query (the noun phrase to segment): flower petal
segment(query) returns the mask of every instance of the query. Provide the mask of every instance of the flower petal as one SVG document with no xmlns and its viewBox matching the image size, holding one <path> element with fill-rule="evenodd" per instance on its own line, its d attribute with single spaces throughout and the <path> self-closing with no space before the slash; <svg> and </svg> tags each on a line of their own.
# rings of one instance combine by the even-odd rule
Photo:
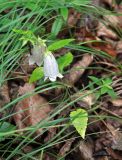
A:
<svg viewBox="0 0 122 160">
<path fill-rule="evenodd" d="M 45 53 L 44 60 L 44 71 L 45 79 L 47 77 L 52 81 L 56 81 L 56 79 L 57 77 L 62 78 L 64 77 L 59 73 L 58 65 L 56 60 L 52 53 L 49 51 L 49 53 L 48 51 L 46 55 Z"/>
<path fill-rule="evenodd" d="M 63 76 L 60 72 L 57 76 L 60 78 L 63 78 Z"/>
<path fill-rule="evenodd" d="M 33 65 L 35 62 L 34 57 L 33 59 L 33 55 L 29 55 L 29 65 Z"/>
<path fill-rule="evenodd" d="M 49 77 L 50 81 L 54 82 L 55 80 L 56 82 L 56 77 Z"/>
<path fill-rule="evenodd" d="M 39 66 L 41 66 L 43 62 L 44 57 L 44 53 L 46 49 L 46 47 L 45 46 L 41 46 L 35 45 L 32 49 L 31 51 L 32 53 L 33 58 L 35 62 L 33 63 L 35 63 Z"/>
</svg>

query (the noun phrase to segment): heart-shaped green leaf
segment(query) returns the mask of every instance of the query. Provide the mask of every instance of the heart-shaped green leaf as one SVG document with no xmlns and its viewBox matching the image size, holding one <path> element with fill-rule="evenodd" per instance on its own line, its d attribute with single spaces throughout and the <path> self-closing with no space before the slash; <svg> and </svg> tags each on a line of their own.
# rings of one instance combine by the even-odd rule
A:
<svg viewBox="0 0 122 160">
<path fill-rule="evenodd" d="M 85 134 L 87 126 L 88 118 L 88 113 L 83 109 L 78 109 L 76 110 L 71 112 L 70 114 L 70 118 L 73 125 L 76 129 L 79 134 L 80 134 L 83 139 L 85 138 Z"/>
</svg>

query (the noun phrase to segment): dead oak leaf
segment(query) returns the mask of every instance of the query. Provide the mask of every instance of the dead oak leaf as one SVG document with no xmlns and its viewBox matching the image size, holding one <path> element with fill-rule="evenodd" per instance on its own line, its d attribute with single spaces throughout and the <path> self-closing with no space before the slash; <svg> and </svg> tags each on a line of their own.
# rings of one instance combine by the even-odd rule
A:
<svg viewBox="0 0 122 160">
<path fill-rule="evenodd" d="M 116 51 L 112 46 L 113 45 L 107 44 L 104 43 L 105 44 L 100 43 L 102 44 L 99 44 L 99 46 L 94 46 L 93 48 L 107 53 L 109 55 L 113 57 L 116 57 L 117 54 Z"/>
<path fill-rule="evenodd" d="M 51 107 L 47 101 L 42 97 L 37 94 L 35 94 L 33 95 L 28 97 L 17 103 L 17 105 L 15 107 L 15 113 L 16 113 L 13 118 L 18 128 L 18 129 L 22 129 L 29 126 L 34 126 L 40 122 L 42 120 L 47 118 L 50 111 L 51 111 Z M 28 93 L 33 92 L 34 88 L 35 88 L 33 84 L 29 84 L 27 82 L 24 86 L 19 88 L 19 95 L 23 95 Z M 40 131 L 42 131 L 42 129 L 37 130 Z"/>
</svg>

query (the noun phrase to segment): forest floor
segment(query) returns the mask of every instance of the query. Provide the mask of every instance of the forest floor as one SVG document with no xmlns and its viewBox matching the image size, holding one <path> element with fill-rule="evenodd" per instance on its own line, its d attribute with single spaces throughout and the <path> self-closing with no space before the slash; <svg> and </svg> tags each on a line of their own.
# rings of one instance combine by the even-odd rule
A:
<svg viewBox="0 0 122 160">
<path fill-rule="evenodd" d="M 122 70 L 122 6 L 121 1 L 103 0 L 97 1 L 93 0 L 91 4 L 87 4 L 70 6 L 69 0 L 60 10 L 59 2 L 53 0 L 49 1 L 50 5 L 47 3 L 40 9 L 38 3 L 36 5 L 33 0 L 25 3 L 18 1 L 15 5 L 14 1 L 6 1 L 1 3 L 0 12 L 1 21 L 0 26 L 1 47 L 0 52 L 0 68 L 1 72 L 0 79 L 1 84 L 0 91 L 0 160 L 122 160 Z M 37 63 L 39 55 L 33 64 L 29 64 L 29 58 L 33 53 L 31 40 L 33 36 L 29 31 L 30 29 L 36 37 L 40 37 L 46 41 L 45 43 L 54 55 L 60 67 L 60 71 L 64 78 L 58 78 L 54 83 L 49 80 L 44 81 L 42 67 Z M 84 112 L 85 116 L 76 117 L 76 119 L 81 126 L 77 126 L 72 119 L 72 115 L 79 111 Z M 67 40 L 63 46 L 60 40 Z M 62 47 L 58 46 L 57 40 Z M 51 4 L 55 5 L 54 10 Z M 26 44 L 22 44 L 23 39 Z M 55 48 L 51 49 L 52 45 Z M 32 8 L 37 7 L 35 10 Z M 37 51 L 41 52 L 38 48 Z"/>
</svg>

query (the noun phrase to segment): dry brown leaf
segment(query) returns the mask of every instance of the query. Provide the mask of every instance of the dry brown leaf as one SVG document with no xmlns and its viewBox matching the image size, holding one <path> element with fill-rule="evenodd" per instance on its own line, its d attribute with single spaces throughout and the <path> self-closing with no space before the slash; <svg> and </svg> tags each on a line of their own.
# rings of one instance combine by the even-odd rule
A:
<svg viewBox="0 0 122 160">
<path fill-rule="evenodd" d="M 56 160 L 56 158 L 51 156 L 52 155 L 48 155 L 46 152 L 43 157 L 43 160 Z M 36 160 L 40 160 L 40 156 L 39 159 Z"/>
<path fill-rule="evenodd" d="M 122 99 L 120 98 L 116 99 L 112 99 L 111 101 L 113 105 L 113 106 L 120 107 L 122 106 Z"/>
<path fill-rule="evenodd" d="M 106 148 L 106 149 L 109 154 L 111 158 L 110 160 L 122 160 L 122 156 L 118 153 L 116 153 L 113 149 L 109 148 Z"/>
<path fill-rule="evenodd" d="M 20 67 L 21 67 L 21 71 L 27 75 L 27 74 L 32 72 L 36 66 L 37 65 L 29 65 L 29 53 L 26 54 L 22 57 Z"/>
<path fill-rule="evenodd" d="M 95 159 L 97 160 L 109 160 L 108 156 L 102 156 L 97 158 Z"/>
<path fill-rule="evenodd" d="M 106 15 L 103 17 L 107 20 L 108 24 L 108 25 L 112 25 L 117 26 L 119 23 L 118 17 L 113 15 Z"/>
<path fill-rule="evenodd" d="M 82 160 L 94 160 L 93 153 L 93 143 L 85 142 L 86 141 L 81 141 L 79 147 L 80 152 L 81 154 Z"/>
<path fill-rule="evenodd" d="M 67 82 L 68 82 L 68 84 L 74 85 L 79 79 L 82 75 L 88 66 L 92 63 L 93 59 L 93 56 L 88 54 L 84 54 L 82 59 L 80 60 L 76 63 L 75 63 L 71 69 L 70 73 L 65 76 L 64 81 Z"/>
<path fill-rule="evenodd" d="M 117 54 L 122 54 L 122 41 L 118 41 L 118 43 L 116 45 L 116 50 Z"/>
<path fill-rule="evenodd" d="M 115 139 L 113 146 L 112 144 L 112 149 L 117 150 L 118 150 L 122 151 L 122 133 L 119 132 L 119 131 L 115 133 L 117 134 L 114 136 L 114 140 Z"/>
<path fill-rule="evenodd" d="M 68 18 L 67 23 L 69 27 L 74 27 L 76 24 L 78 20 L 79 18 L 80 20 L 81 13 L 79 13 L 73 9 L 71 9 L 69 10 L 69 14 Z"/>
<path fill-rule="evenodd" d="M 116 57 L 117 54 L 115 49 L 114 49 L 112 45 L 108 44 L 101 44 L 98 46 L 97 46 L 92 47 L 98 50 L 106 52 L 108 54 L 113 57 Z"/>
<path fill-rule="evenodd" d="M 122 28 L 122 14 L 121 16 L 122 10 L 122 5 L 118 5 L 120 6 L 116 5 L 116 9 L 115 7 L 116 12 L 120 15 L 117 16 L 120 28 Z M 121 1 L 122 0 L 120 0 L 120 1 Z"/>
<path fill-rule="evenodd" d="M 104 23 L 99 22 L 97 33 L 97 36 L 100 37 L 105 37 L 106 39 L 106 37 L 113 40 L 118 40 L 117 34 L 116 34 L 111 30 L 109 29 L 111 28 L 106 28 L 108 27 L 103 24 Z"/>
<path fill-rule="evenodd" d="M 0 108 L 4 106 L 6 104 L 10 102 L 9 92 L 8 85 L 7 83 L 3 84 L 2 88 L 1 86 L 0 88 Z"/>
<path fill-rule="evenodd" d="M 69 151 L 74 140 L 75 139 L 69 139 L 71 140 L 67 140 L 63 146 L 61 148 L 59 152 L 60 157 L 61 156 L 64 156 L 68 151 L 69 153 Z"/>
<path fill-rule="evenodd" d="M 103 3 L 105 3 L 109 5 L 110 6 L 112 6 L 113 2 L 113 0 L 102 0 L 102 4 Z M 101 1 L 101 0 L 100 0 L 100 1 Z"/>
<path fill-rule="evenodd" d="M 14 119 L 16 124 L 18 128 L 18 129 L 22 129 L 28 126 L 32 126 L 37 124 L 38 123 L 42 120 L 47 118 L 48 115 L 51 110 L 51 107 L 45 99 L 37 94 L 36 94 L 22 100 L 23 101 L 18 102 L 16 106 L 15 107 L 15 112 Z M 34 88 L 35 88 L 33 84 L 29 84 L 27 82 L 24 86 L 19 88 L 19 95 L 23 95 L 27 93 L 33 92 Z M 38 130 L 41 131 L 41 129 Z M 19 113 L 16 113 L 17 112 Z"/>
<path fill-rule="evenodd" d="M 91 92 L 87 90 L 80 92 L 78 92 L 72 96 L 70 97 L 74 100 L 78 99 L 77 102 L 81 107 L 84 107 L 88 109 L 91 108 L 92 105 L 96 102 L 96 98 L 94 94 L 93 93 L 89 93 Z"/>
</svg>

